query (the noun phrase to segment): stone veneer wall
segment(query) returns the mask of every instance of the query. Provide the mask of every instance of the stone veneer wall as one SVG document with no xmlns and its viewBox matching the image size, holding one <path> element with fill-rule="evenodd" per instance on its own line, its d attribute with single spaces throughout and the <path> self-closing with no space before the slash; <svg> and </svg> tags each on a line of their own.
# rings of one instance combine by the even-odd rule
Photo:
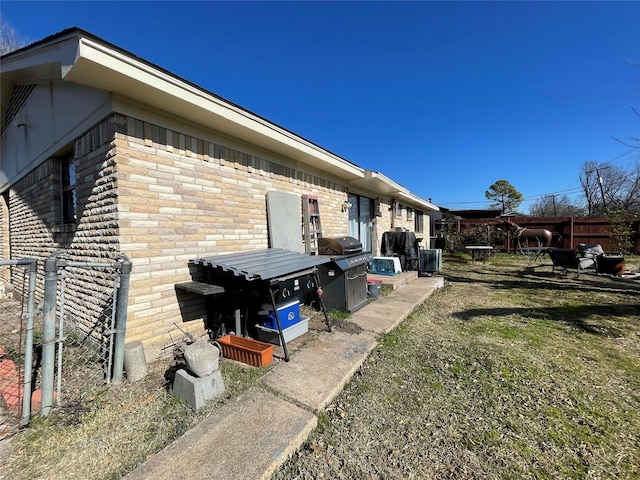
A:
<svg viewBox="0 0 640 480">
<path fill-rule="evenodd" d="M 25 258 L 30 259 L 34 258 L 38 259 L 38 274 L 36 286 L 39 302 L 42 298 L 43 292 L 43 260 L 53 252 L 54 240 L 51 228 L 58 218 L 52 200 L 60 203 L 60 171 L 56 160 L 50 159 L 37 167 L 11 187 L 8 192 L 9 210 L 9 230 L 12 259 L 18 259 Z M 21 267 L 11 267 L 11 275 L 12 285 L 17 293 L 26 293 L 27 289 L 26 285 L 27 279 Z"/>
<path fill-rule="evenodd" d="M 111 263 L 119 253 L 117 223 L 117 200 L 115 186 L 115 163 L 112 150 L 115 130 L 111 120 L 106 120 L 86 133 L 67 149 L 72 153 L 76 171 L 77 219 L 76 224 L 62 224 L 61 163 L 59 158 L 52 158 L 37 167 L 11 187 L 9 191 L 10 230 L 11 258 L 38 258 L 37 303 L 43 298 L 44 280 L 44 260 L 56 251 L 70 261 Z M 66 274 L 65 309 L 68 318 L 84 330 L 97 336 L 107 327 L 101 323 L 108 320 L 113 284 L 113 270 L 108 270 L 69 267 Z M 23 291 L 23 277 L 16 275 L 13 282 L 17 291 Z"/>
<path fill-rule="evenodd" d="M 287 159 L 267 158 L 268 154 L 256 155 L 222 145 L 216 141 L 208 141 L 128 117 L 119 117 L 116 137 L 119 221 L 121 249 L 133 262 L 128 317 L 127 341 L 142 340 L 152 358 L 182 335 L 175 325 L 191 333 L 202 330 L 204 307 L 190 296 L 179 302 L 175 284 L 190 279 L 188 262 L 191 258 L 268 248 L 266 193 L 272 190 L 318 196 L 323 230 L 326 236 L 344 235 L 348 229 L 348 216 L 340 210 L 347 197 L 347 187 L 323 176 L 321 172 L 294 166 Z M 198 306 L 200 318 L 190 305 L 189 301 Z"/>
<path fill-rule="evenodd" d="M 51 158 L 10 188 L 9 197 L 12 258 L 33 257 L 43 260 L 55 250 L 61 249 L 70 261 L 111 262 L 122 252 L 133 261 L 129 299 L 127 341 L 142 340 L 147 349 L 148 359 L 153 359 L 182 335 L 181 330 L 203 332 L 204 304 L 189 296 L 179 299 L 174 284 L 189 279 L 188 260 L 196 257 L 268 248 L 266 193 L 271 190 L 316 195 L 319 199 L 324 236 L 345 235 L 348 230 L 348 215 L 341 210 L 349 189 L 337 179 L 328 178 L 323 172 L 228 141 L 205 139 L 174 131 L 130 117 L 114 114 L 78 138 L 73 146 L 77 185 L 78 221 L 72 226 L 62 224 L 60 160 Z M 111 271 L 74 269 L 68 271 L 66 303 L 69 316 L 87 329 L 100 332 L 108 321 L 112 286 Z M 377 198 L 382 216 L 377 218 L 377 247 L 382 234 L 391 228 L 390 199 Z M 38 286 L 41 299 L 44 270 L 40 261 Z"/>
<path fill-rule="evenodd" d="M 9 239 L 9 224 L 8 205 L 9 197 L 8 193 L 0 195 L 0 260 L 10 260 Z M 2 266 L 0 269 L 0 295 L 6 292 L 7 281 L 9 281 L 11 268 L 7 266 Z"/>
</svg>

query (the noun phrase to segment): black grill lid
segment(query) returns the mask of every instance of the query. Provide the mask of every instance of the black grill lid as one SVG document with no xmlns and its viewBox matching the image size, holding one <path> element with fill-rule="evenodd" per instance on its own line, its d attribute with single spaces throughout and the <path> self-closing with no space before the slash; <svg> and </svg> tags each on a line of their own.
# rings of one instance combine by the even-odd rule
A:
<svg viewBox="0 0 640 480">
<path fill-rule="evenodd" d="M 354 237 L 345 236 L 343 237 L 322 237 L 318 239 L 318 251 L 319 255 L 346 255 L 356 253 L 360 253 L 362 250 L 362 244 Z"/>
</svg>

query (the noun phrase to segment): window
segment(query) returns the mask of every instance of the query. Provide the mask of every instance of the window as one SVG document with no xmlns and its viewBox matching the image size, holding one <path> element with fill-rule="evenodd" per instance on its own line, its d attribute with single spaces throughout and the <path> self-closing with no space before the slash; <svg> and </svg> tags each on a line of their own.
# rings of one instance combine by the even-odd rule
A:
<svg viewBox="0 0 640 480">
<path fill-rule="evenodd" d="M 406 209 L 407 215 L 407 220 L 410 220 L 413 216 L 413 209 L 411 207 L 407 207 Z"/>
<path fill-rule="evenodd" d="M 62 201 L 63 223 L 75 223 L 77 219 L 77 208 L 76 185 L 76 181 L 75 166 L 73 162 L 73 155 L 70 155 L 62 160 L 61 164 L 62 174 Z"/>
<path fill-rule="evenodd" d="M 423 233 L 424 231 L 424 215 L 422 211 L 418 210 L 415 211 L 414 225 L 414 229 L 415 233 Z"/>
</svg>

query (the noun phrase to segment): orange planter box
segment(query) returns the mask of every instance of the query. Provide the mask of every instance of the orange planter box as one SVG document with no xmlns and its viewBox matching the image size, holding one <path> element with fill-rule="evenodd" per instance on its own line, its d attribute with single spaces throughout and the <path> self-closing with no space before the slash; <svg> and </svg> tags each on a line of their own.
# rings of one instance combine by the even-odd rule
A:
<svg viewBox="0 0 640 480">
<path fill-rule="evenodd" d="M 217 339 L 222 351 L 224 357 L 252 365 L 258 367 L 265 366 L 271 363 L 274 349 L 274 345 L 246 338 L 233 335 L 227 335 Z"/>
</svg>

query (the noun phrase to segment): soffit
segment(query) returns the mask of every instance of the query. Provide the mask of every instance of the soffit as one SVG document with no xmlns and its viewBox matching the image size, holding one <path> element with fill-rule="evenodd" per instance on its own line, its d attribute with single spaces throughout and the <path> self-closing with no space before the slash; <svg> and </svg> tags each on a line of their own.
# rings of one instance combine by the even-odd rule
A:
<svg viewBox="0 0 640 480">
<path fill-rule="evenodd" d="M 366 170 L 363 178 L 350 181 L 348 184 L 379 195 L 384 195 L 401 202 L 409 206 L 427 210 L 436 211 L 440 210 L 437 206 L 432 204 L 413 194 L 404 187 L 377 171 Z"/>
</svg>

